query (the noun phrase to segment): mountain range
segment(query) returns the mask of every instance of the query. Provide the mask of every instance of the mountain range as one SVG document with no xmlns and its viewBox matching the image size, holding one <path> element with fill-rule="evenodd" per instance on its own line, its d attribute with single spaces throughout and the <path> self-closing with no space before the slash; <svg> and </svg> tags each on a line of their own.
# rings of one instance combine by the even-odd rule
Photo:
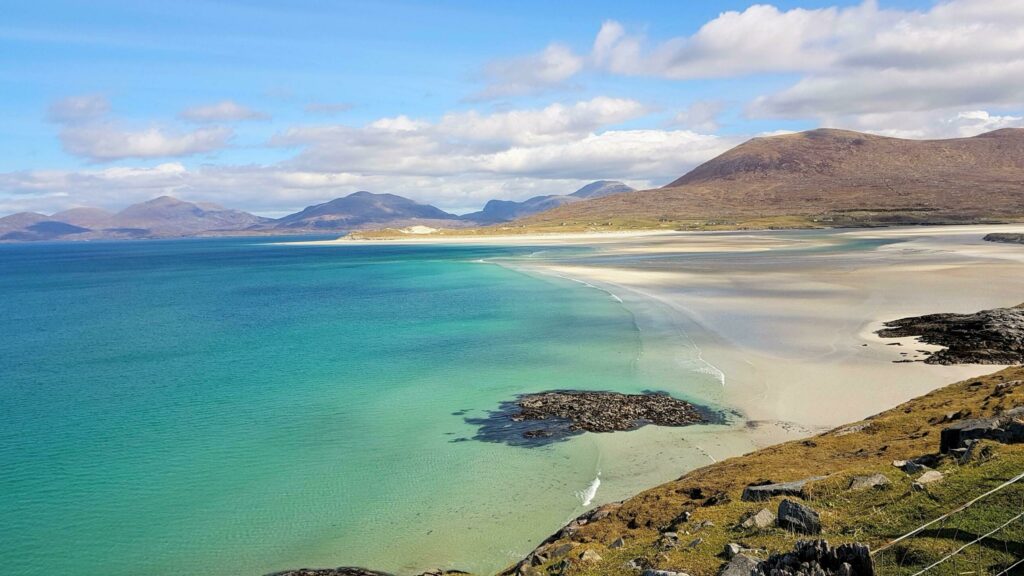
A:
<svg viewBox="0 0 1024 576">
<path fill-rule="evenodd" d="M 662 188 L 565 205 L 522 220 L 524 225 L 594 224 L 629 219 L 637 223 L 671 223 L 676 227 L 718 225 L 759 227 L 817 225 L 876 225 L 962 223 L 1019 220 L 1024 218 L 1024 129 L 1008 128 L 966 138 L 935 140 L 908 140 L 834 129 L 821 129 L 792 134 L 751 139 L 701 165 Z"/>
<path fill-rule="evenodd" d="M 460 216 L 400 196 L 359 191 L 275 220 L 206 203 L 192 203 L 165 196 L 112 213 L 94 208 L 77 208 L 54 214 L 18 213 L 0 219 L 0 241 L 182 237 L 201 235 L 320 233 L 417 225 L 444 228 L 485 226 L 514 221 L 521 228 L 575 225 L 593 229 L 618 224 L 681 228 L 742 227 L 857 226 L 1021 221 L 1024 217 L 1024 129 L 1005 128 L 972 137 L 940 140 L 909 140 L 835 129 L 820 129 L 784 135 L 753 138 L 704 163 L 662 188 L 636 191 L 621 182 L 598 180 L 570 194 L 538 196 L 523 201 L 491 200 L 480 211 Z"/>
<path fill-rule="evenodd" d="M 522 202 L 492 200 L 481 212 L 460 216 L 394 194 L 378 194 L 362 191 L 312 206 L 278 219 L 270 219 L 208 203 L 193 203 L 166 196 L 130 206 L 116 213 L 89 207 L 75 208 L 49 215 L 27 212 L 0 218 L 0 241 L 83 240 L 159 238 L 243 234 L 279 234 L 341 232 L 364 228 L 402 227 L 413 225 L 454 228 L 498 223 L 533 214 L 558 205 L 634 190 L 620 182 L 598 180 L 568 195 L 539 196 Z"/>
</svg>

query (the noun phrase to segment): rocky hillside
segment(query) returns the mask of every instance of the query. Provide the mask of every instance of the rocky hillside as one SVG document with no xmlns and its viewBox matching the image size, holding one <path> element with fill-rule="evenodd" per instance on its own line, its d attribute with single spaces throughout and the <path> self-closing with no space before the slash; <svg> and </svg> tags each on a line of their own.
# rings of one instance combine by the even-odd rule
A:
<svg viewBox="0 0 1024 576">
<path fill-rule="evenodd" d="M 663 188 L 563 206 L 521 221 L 532 226 L 586 224 L 598 226 L 611 221 L 672 222 L 683 226 L 702 227 L 758 221 L 766 228 L 775 222 L 787 226 L 1007 221 L 1024 219 L 1024 129 L 1003 129 L 970 138 L 939 140 L 907 140 L 833 129 L 820 129 L 789 135 L 754 138 L 701 165 Z"/>
<path fill-rule="evenodd" d="M 520 202 L 505 200 L 489 200 L 481 211 L 471 213 L 463 215 L 461 219 L 477 224 L 492 224 L 510 221 L 549 210 L 563 205 L 611 195 L 635 191 L 632 187 L 617 181 L 600 180 L 591 183 L 568 195 L 550 195 L 536 196 Z"/>
</svg>

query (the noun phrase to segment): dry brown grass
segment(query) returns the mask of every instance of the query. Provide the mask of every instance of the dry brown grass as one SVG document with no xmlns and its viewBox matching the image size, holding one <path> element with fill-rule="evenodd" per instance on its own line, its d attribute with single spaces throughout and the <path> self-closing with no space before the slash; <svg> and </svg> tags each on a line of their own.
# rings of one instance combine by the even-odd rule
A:
<svg viewBox="0 0 1024 576">
<path fill-rule="evenodd" d="M 560 223 L 600 222 L 614 217 L 661 221 L 694 221 L 719 220 L 731 223 L 778 217 L 803 217 L 821 225 L 873 225 L 929 223 L 971 223 L 1017 221 L 1024 219 L 1024 129 L 1004 129 L 971 138 L 922 141 L 891 138 L 838 130 L 817 130 L 789 135 L 753 139 L 700 166 L 664 188 L 616 195 L 560 207 L 522 220 L 523 224 L 538 226 Z"/>
</svg>

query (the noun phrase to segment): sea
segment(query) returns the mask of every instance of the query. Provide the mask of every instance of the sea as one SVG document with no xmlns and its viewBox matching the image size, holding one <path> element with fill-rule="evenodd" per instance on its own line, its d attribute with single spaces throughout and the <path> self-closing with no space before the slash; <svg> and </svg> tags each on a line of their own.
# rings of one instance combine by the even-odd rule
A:
<svg viewBox="0 0 1024 576">
<path fill-rule="evenodd" d="M 701 364 L 697 350 L 659 350 L 615 293 L 566 278 L 531 271 L 530 262 L 576 254 L 585 248 L 363 245 L 297 245 L 285 238 L 205 239 L 0 245 L 0 565 L 5 575 L 260 575 L 290 568 L 358 565 L 407 575 L 431 568 L 454 568 L 487 574 L 512 564 L 564 523 L 593 506 L 625 497 L 701 463 L 698 447 L 682 451 L 682 429 L 647 427 L 635 432 L 579 435 L 563 441 L 530 446 L 479 435 L 481 421 L 519 394 L 554 389 L 660 391 L 703 402 L 721 377 Z"/>
</svg>

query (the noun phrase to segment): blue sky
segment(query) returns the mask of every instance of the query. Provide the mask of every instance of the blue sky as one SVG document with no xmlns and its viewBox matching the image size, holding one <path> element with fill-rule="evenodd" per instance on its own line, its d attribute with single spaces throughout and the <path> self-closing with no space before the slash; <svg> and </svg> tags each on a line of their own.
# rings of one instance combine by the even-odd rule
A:
<svg viewBox="0 0 1024 576">
<path fill-rule="evenodd" d="M 474 210 L 490 197 L 521 198 L 537 193 L 567 193 L 593 178 L 621 179 L 640 187 L 658 186 L 747 137 L 828 125 L 904 137 L 969 136 L 992 128 L 1021 125 L 1021 89 L 1006 80 L 1024 69 L 1024 5 L 1020 0 L 990 1 L 841 3 L 809 1 L 753 6 L 748 2 L 515 2 L 343 2 L 309 1 L 73 2 L 8 0 L 0 29 L 0 213 L 22 210 L 52 211 L 81 204 L 116 208 L 163 193 L 276 215 L 361 189 L 402 194 L 455 211 Z"/>
</svg>

